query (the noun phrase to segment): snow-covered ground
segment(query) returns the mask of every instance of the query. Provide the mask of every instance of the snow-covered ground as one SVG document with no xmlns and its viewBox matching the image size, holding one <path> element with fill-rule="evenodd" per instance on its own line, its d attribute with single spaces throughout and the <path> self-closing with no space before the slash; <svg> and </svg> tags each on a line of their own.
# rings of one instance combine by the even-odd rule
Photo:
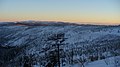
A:
<svg viewBox="0 0 120 67">
<path fill-rule="evenodd" d="M 115 61 L 114 57 L 109 58 L 105 59 L 92 62 L 86 64 L 85 67 L 115 67 Z M 81 64 L 77 64 L 69 65 L 69 64 L 65 66 L 60 66 L 63 67 L 82 67 Z M 39 65 L 34 65 L 34 67 L 40 67 L 40 66 Z M 108 64 L 106 64 L 107 61 Z M 120 66 L 118 66 L 116 67 L 120 67 Z M 45 66 L 41 66 L 42 67 L 43 67 Z M 106 61 L 105 62 L 105 60 L 106 60 Z"/>
<path fill-rule="evenodd" d="M 13 50 L 15 50 L 8 47 L 10 47 L 14 48 L 14 47 L 18 49 L 20 46 L 20 49 L 24 52 L 19 52 L 18 53 L 19 56 L 12 57 L 15 59 L 19 57 L 25 55 L 23 54 L 30 55 L 34 55 L 34 58 L 40 58 L 40 60 L 37 59 L 37 63 L 39 60 L 39 63 L 41 59 L 43 59 L 42 61 L 49 61 L 45 59 L 46 53 L 50 53 L 48 52 L 56 50 L 52 48 L 54 48 L 53 46 L 51 49 L 51 44 L 53 44 L 56 42 L 51 42 L 46 40 L 53 35 L 59 34 L 60 33 L 64 33 L 64 38 L 66 38 L 64 42 L 63 41 L 64 45 L 59 47 L 65 51 L 65 54 L 69 55 L 71 52 L 71 49 L 75 50 L 74 51 L 74 55 L 72 56 L 78 57 L 76 56 L 80 57 L 82 53 L 81 54 L 82 50 L 85 51 L 89 51 L 91 52 L 85 52 L 86 54 L 87 60 L 91 55 L 94 56 L 95 56 L 97 52 L 96 48 L 100 50 L 97 51 L 99 52 L 101 56 L 109 57 L 113 57 L 111 58 L 109 58 L 109 62 L 108 66 L 104 60 L 98 60 L 91 62 L 90 62 L 87 64 L 85 64 L 85 67 L 114 67 L 114 64 L 113 59 L 112 61 L 114 55 L 110 55 L 115 52 L 113 51 L 116 50 L 117 56 L 120 54 L 119 52 L 120 48 L 119 49 L 120 37 L 120 26 L 108 26 L 90 25 L 72 25 L 60 26 L 56 26 L 54 25 L 58 23 L 54 23 L 49 26 L 12 26 L 0 26 L 0 48 L 6 50 L 5 52 L 7 52 L 8 51 L 8 55 L 9 55 L 9 49 Z M 71 65 L 69 64 L 66 66 L 64 67 L 80 67 L 80 64 L 76 63 L 78 64 Z M 4 56 L 4 51 L 0 50 L 0 53 L 3 53 L 0 56 Z M 105 53 L 110 53 L 111 51 L 111 54 L 106 56 Z M 71 59 L 69 58 L 67 58 L 66 63 L 66 64 L 68 63 L 67 61 Z M 1 62 L 2 58 L 0 58 L 0 64 L 4 62 Z M 36 66 L 38 65 L 34 65 L 34 67 L 38 67 Z M 17 52 L 13 52 L 13 53 L 17 53 Z M 70 57 L 72 55 L 68 56 Z M 45 24 L 47 24 L 46 22 Z M 62 24 L 61 22 L 60 24 Z M 90 51 L 92 50 L 92 52 Z M 10 53 L 12 54 L 12 52 Z M 6 56 L 7 53 L 5 55 Z M 43 63 L 45 62 L 41 62 Z M 39 64 L 38 66 L 39 67 Z"/>
</svg>

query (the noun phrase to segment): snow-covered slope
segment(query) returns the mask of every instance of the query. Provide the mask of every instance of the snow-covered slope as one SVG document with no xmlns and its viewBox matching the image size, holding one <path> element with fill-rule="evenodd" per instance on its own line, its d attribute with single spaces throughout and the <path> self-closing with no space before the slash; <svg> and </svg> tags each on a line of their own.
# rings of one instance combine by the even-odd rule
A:
<svg viewBox="0 0 120 67">
<path fill-rule="evenodd" d="M 116 27 L 104 28 L 103 26 L 103 28 L 99 26 L 97 27 L 96 25 L 95 27 L 93 26 L 94 27 L 89 26 L 91 27 L 87 26 L 88 27 L 82 26 L 57 26 L 59 27 L 55 26 L 39 26 L 35 27 L 33 26 L 29 27 L 25 26 L 3 26 L 5 27 L 0 27 L 1 28 L 0 32 L 1 31 L 0 35 L 5 37 L 3 38 L 9 38 L 7 39 L 12 38 L 6 43 L 8 44 L 0 44 L 3 45 L 7 45 L 14 46 L 23 45 L 21 44 L 25 43 L 26 40 L 31 38 L 32 39 L 37 38 L 35 39 L 36 41 L 38 37 L 39 41 L 44 38 L 44 39 L 52 34 L 59 33 L 65 33 L 65 37 L 68 38 L 65 42 L 71 44 L 73 44 L 79 42 L 83 42 L 87 41 L 90 42 L 96 39 L 96 40 L 99 39 L 97 40 L 104 39 L 101 37 L 105 37 L 103 36 L 108 37 L 105 39 L 112 39 L 110 38 L 114 39 L 114 37 L 119 37 L 120 35 L 120 27 Z"/>
<path fill-rule="evenodd" d="M 76 54 L 80 56 L 81 56 L 79 52 L 81 49 L 85 49 L 87 52 L 86 48 L 90 49 L 91 50 L 98 47 L 95 46 L 99 46 L 103 49 L 105 47 L 106 47 L 111 48 L 107 46 L 109 45 L 113 47 L 113 52 L 115 49 L 118 53 L 117 56 L 120 55 L 120 53 L 118 52 L 120 45 L 120 44 L 117 43 L 120 43 L 120 26 L 108 26 L 90 25 L 74 25 L 70 24 L 63 26 L 65 25 L 60 25 L 56 23 L 51 25 L 49 24 L 50 26 L 32 26 L 26 26 L 20 25 L 8 26 L 10 25 L 4 26 L 0 26 L 0 48 L 5 50 L 6 52 L 10 50 L 14 50 L 19 49 L 18 52 L 14 55 L 13 59 L 17 59 L 25 54 L 26 55 L 36 55 L 34 56 L 35 58 L 37 54 L 37 57 L 40 56 L 40 58 L 45 58 L 44 56 L 45 56 L 46 51 L 51 51 L 49 50 L 43 50 L 46 49 L 48 47 L 50 47 L 47 40 L 49 37 L 55 34 L 63 33 L 65 34 L 64 38 L 66 38 L 63 46 L 60 46 L 67 52 L 65 53 L 69 53 L 72 48 L 76 57 Z M 107 49 L 105 48 L 105 52 L 101 50 L 99 53 L 103 55 L 106 51 Z M 94 54 L 96 55 L 93 51 L 92 54 L 87 53 L 89 54 L 86 55 L 85 53 L 85 56 L 90 56 Z M 118 48 L 114 48 L 114 44 L 118 44 Z M 3 63 L 3 59 L 0 59 L 1 61 L 1 63 Z M 108 53 L 110 51 L 111 53 L 110 49 L 108 49 Z M 3 55 L 0 55 L 1 57 L 4 56 L 4 52 Z M 2 50 L 0 50 L 0 53 L 2 53 Z M 112 54 L 111 57 L 113 56 Z M 60 24 L 62 24 L 61 22 Z M 77 53 L 75 53 L 76 51 Z M 96 61 L 95 63 L 97 63 Z M 14 54 L 14 51 L 13 52 Z M 44 59 L 42 61 L 44 60 L 45 61 Z"/>
</svg>

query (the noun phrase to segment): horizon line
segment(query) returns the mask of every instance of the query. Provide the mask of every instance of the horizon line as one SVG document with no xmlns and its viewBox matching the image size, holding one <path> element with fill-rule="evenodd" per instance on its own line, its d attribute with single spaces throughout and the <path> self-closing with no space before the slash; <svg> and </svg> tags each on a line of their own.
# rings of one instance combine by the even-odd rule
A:
<svg viewBox="0 0 120 67">
<path fill-rule="evenodd" d="M 0 23 L 3 22 L 19 22 L 28 21 L 32 22 L 30 21 L 38 22 L 42 21 L 43 22 L 59 22 L 72 23 L 79 24 L 92 25 L 120 25 L 120 23 L 113 23 L 109 24 L 111 23 L 108 23 L 104 22 L 106 23 L 96 22 L 79 22 L 67 21 L 61 21 L 49 20 L 20 20 L 16 21 L 0 21 Z"/>
</svg>

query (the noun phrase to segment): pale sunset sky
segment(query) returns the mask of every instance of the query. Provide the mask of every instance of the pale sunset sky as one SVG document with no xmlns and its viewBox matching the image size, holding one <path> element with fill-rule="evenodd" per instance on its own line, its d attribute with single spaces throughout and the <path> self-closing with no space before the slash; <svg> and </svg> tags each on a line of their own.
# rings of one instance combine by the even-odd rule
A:
<svg viewBox="0 0 120 67">
<path fill-rule="evenodd" d="M 71 22 L 87 24 L 120 24 L 120 0 L 0 0 L 0 22 L 5 21 L 23 21 L 27 20 L 46 21 L 60 21 Z"/>
</svg>

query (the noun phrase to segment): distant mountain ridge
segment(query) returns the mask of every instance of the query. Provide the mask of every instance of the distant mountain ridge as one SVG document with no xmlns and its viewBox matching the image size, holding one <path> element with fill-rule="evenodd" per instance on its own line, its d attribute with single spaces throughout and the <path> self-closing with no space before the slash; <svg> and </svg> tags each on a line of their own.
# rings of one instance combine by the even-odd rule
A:
<svg viewBox="0 0 120 67">
<path fill-rule="evenodd" d="M 21 26 L 19 25 L 23 26 L 21 25 L 26 26 L 57 26 L 70 25 L 80 25 L 75 23 L 62 22 L 48 21 L 19 21 L 17 22 L 2 22 L 1 21 L 0 26 L 13 26 L 11 25 L 15 26 L 13 25 L 18 25 Z"/>
<path fill-rule="evenodd" d="M 87 25 L 92 25 L 95 26 L 95 24 L 80 24 L 80 23 L 61 22 L 61 21 L 34 21 L 34 20 L 28 20 L 28 21 L 16 21 L 16 22 L 0 22 L 0 26 L 15 26 L 15 25 L 19 25 L 19 26 L 66 26 L 66 25 L 76 25 L 77 27 L 78 25 L 86 25 L 87 26 Z M 119 26 L 119 25 L 101 25 L 101 26 Z M 97 26 L 97 25 L 96 26 Z"/>
</svg>

